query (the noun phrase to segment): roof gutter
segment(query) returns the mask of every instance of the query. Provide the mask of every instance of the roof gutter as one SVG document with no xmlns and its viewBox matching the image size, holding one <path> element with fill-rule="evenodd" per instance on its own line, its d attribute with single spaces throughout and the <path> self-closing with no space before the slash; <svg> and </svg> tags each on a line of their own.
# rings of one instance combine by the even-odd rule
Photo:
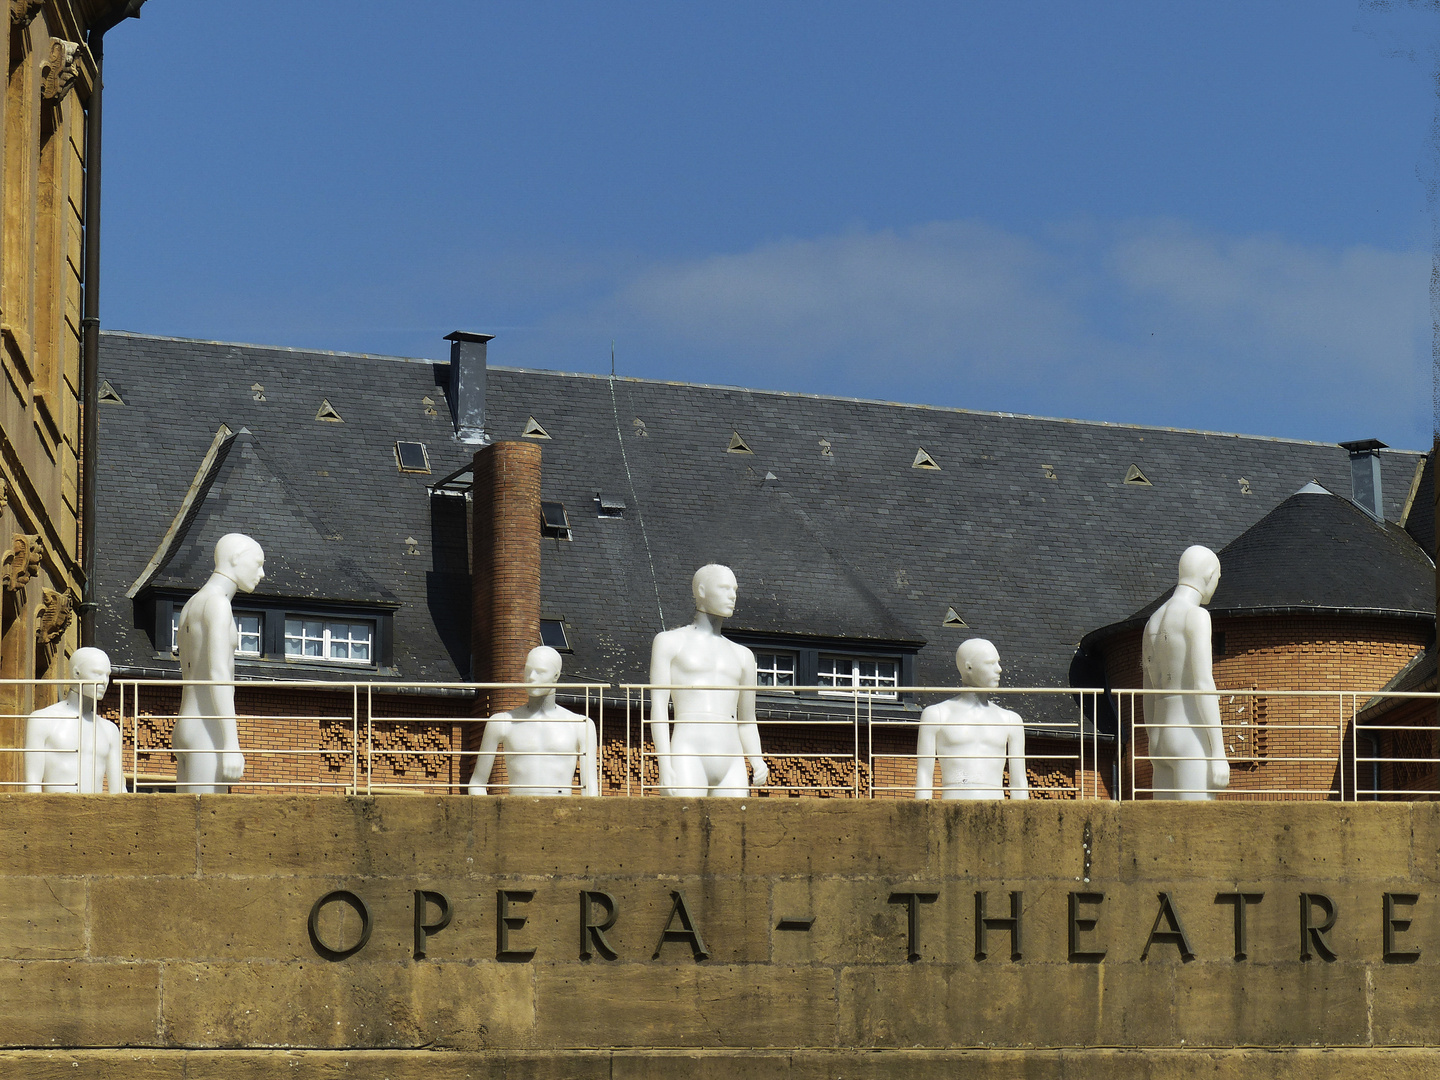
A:
<svg viewBox="0 0 1440 1080">
<path fill-rule="evenodd" d="M 82 376 L 81 545 L 82 597 L 79 606 L 81 644 L 94 646 L 96 605 L 94 593 L 95 568 L 97 439 L 99 315 L 103 54 L 104 34 L 126 18 L 137 18 L 145 0 L 115 0 L 103 16 L 88 31 L 86 43 L 95 64 L 95 80 L 86 112 L 86 151 L 83 232 L 84 263 L 82 325 Z"/>
</svg>

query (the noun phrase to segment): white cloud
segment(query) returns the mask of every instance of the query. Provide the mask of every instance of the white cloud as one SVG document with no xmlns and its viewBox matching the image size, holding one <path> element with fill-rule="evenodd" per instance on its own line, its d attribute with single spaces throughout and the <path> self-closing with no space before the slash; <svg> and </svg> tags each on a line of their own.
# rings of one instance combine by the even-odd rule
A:
<svg viewBox="0 0 1440 1080">
<path fill-rule="evenodd" d="M 1428 445 L 1430 385 L 1429 254 L 1356 245 L 1338 250 L 1271 237 L 1210 234 L 1176 221 L 1145 221 L 1067 230 L 1037 240 L 974 221 L 932 222 L 907 231 L 855 231 L 833 236 L 772 242 L 752 250 L 644 269 L 620 288 L 611 303 L 645 353 L 687 365 L 683 377 L 801 390 L 878 396 L 1000 409 L 1326 438 L 1376 435 L 1401 445 Z"/>
<path fill-rule="evenodd" d="M 962 357 L 980 365 L 993 355 L 1013 362 L 1036 362 L 1063 352 L 1083 329 L 1083 321 L 1057 279 L 1057 256 L 1032 241 L 977 222 L 933 222 L 906 232 L 852 232 L 832 237 L 771 243 L 741 254 L 720 255 L 687 264 L 653 268 L 632 281 L 621 293 L 622 304 L 653 328 L 693 342 L 719 342 L 803 365 L 819 360 L 853 359 L 865 363 L 881 355 L 921 362 Z"/>
</svg>

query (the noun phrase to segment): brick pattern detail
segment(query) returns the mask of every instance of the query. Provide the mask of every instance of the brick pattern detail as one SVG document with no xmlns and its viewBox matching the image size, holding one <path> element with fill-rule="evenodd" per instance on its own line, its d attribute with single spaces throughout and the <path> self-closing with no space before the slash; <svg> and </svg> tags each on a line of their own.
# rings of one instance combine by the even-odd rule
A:
<svg viewBox="0 0 1440 1080">
<path fill-rule="evenodd" d="M 1366 695 L 1379 690 L 1426 645 L 1430 630 L 1419 621 L 1377 617 L 1295 615 L 1214 617 L 1212 631 L 1224 635 L 1224 654 L 1214 659 L 1213 669 L 1221 697 L 1222 724 L 1245 724 L 1224 732 L 1232 767 L 1230 787 L 1220 799 L 1259 800 L 1326 799 L 1351 781 L 1342 775 L 1342 742 L 1349 743 L 1352 708 L 1364 705 Z M 1137 627 L 1107 642 L 1105 654 L 1108 681 L 1117 691 L 1141 686 L 1140 652 L 1143 629 Z M 1135 730 L 1121 766 L 1122 786 L 1129 792 L 1132 747 L 1136 788 L 1152 787 L 1152 771 L 1145 757 L 1148 742 L 1143 730 Z M 1118 695 L 1122 726 L 1129 732 L 1135 722 L 1143 723 L 1139 699 Z M 1264 690 L 1315 689 L 1315 696 L 1277 696 Z M 1360 695 L 1357 701 L 1339 697 L 1340 693 Z"/>
<path fill-rule="evenodd" d="M 541 448 L 532 441 L 497 441 L 474 455 L 472 609 L 472 659 L 475 682 L 521 682 L 527 653 L 540 642 L 539 631 L 541 546 L 540 518 Z M 483 717 L 523 704 L 526 695 L 521 690 L 483 692 L 476 700 L 473 715 Z M 467 733 L 466 750 L 478 749 L 479 726 Z"/>
<path fill-rule="evenodd" d="M 352 788 L 405 786 L 408 790 L 423 785 L 434 791 L 456 791 L 463 773 L 459 751 L 470 703 L 466 699 L 383 696 L 359 697 L 358 724 L 355 718 L 355 697 L 348 691 L 297 690 L 268 686 L 262 689 L 242 686 L 237 691 L 240 745 L 246 756 L 245 781 L 233 787 L 235 793 L 290 791 L 332 792 Z M 144 687 L 137 716 L 136 702 L 127 692 L 123 730 L 123 768 L 158 783 L 173 782 L 176 759 L 169 749 L 180 695 L 178 687 Z M 113 686 L 101 703 L 102 714 L 119 723 L 121 716 L 118 688 Z M 357 741 L 361 751 L 353 766 L 351 751 Z M 134 754 L 138 726 L 141 752 Z"/>
</svg>

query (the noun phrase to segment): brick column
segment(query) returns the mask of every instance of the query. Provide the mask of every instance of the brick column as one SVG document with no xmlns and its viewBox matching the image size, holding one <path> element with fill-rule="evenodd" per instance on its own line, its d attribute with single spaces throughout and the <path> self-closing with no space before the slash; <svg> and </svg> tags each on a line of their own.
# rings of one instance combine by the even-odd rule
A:
<svg viewBox="0 0 1440 1080">
<path fill-rule="evenodd" d="M 472 623 L 471 648 L 474 680 L 478 682 L 520 682 L 527 653 L 539 644 L 540 580 L 540 505 L 541 447 L 529 441 L 499 441 L 480 450 L 474 456 L 472 575 Z M 482 691 L 475 703 L 474 715 L 486 716 L 523 703 L 527 697 L 523 691 Z M 478 748 L 480 725 L 467 725 L 464 749 Z"/>
</svg>

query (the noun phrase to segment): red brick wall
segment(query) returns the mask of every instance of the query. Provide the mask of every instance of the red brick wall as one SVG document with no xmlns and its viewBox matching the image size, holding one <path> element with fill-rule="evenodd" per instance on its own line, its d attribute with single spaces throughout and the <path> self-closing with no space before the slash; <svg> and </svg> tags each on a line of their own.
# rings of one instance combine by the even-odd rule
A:
<svg viewBox="0 0 1440 1080">
<path fill-rule="evenodd" d="M 1386 683 L 1425 646 L 1432 628 L 1420 621 L 1394 618 L 1296 615 L 1214 617 L 1212 631 L 1224 635 L 1224 652 L 1213 660 L 1231 772 L 1230 789 L 1221 798 L 1303 798 L 1286 792 L 1304 791 L 1319 799 L 1339 789 L 1341 748 L 1355 708 Z M 1106 672 L 1114 690 L 1140 688 L 1140 627 L 1111 639 L 1105 646 Z M 1135 731 L 1135 786 L 1143 789 L 1153 785 L 1144 730 Z M 1143 719 L 1138 698 L 1116 695 L 1123 726 Z M 1277 690 L 1314 690 L 1314 696 L 1294 697 L 1262 693 Z M 1129 789 L 1130 745 L 1122 769 L 1122 787 Z"/>
</svg>

